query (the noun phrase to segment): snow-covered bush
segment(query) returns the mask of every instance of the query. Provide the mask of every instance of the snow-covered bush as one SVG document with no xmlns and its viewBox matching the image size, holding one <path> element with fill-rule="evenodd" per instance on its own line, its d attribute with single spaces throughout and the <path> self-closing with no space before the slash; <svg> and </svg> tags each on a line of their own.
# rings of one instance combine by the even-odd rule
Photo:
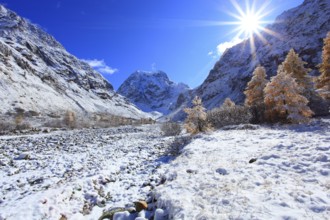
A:
<svg viewBox="0 0 330 220">
<path fill-rule="evenodd" d="M 245 124 L 249 123 L 252 117 L 252 115 L 248 107 L 242 106 L 238 106 L 233 102 L 229 99 L 226 99 L 223 105 L 219 108 L 215 108 L 208 112 L 207 115 L 207 119 L 209 123 L 211 123 L 214 128 L 220 128 L 228 125 L 232 125 Z"/>
<path fill-rule="evenodd" d="M 223 109 L 229 109 L 235 107 L 236 104 L 229 98 L 226 98 L 224 101 L 224 102 L 221 107 Z"/>
<path fill-rule="evenodd" d="M 182 126 L 178 123 L 172 122 L 166 122 L 161 125 L 161 131 L 162 131 L 164 136 L 176 136 L 180 134 L 182 130 L 181 127 Z"/>
<path fill-rule="evenodd" d="M 184 125 L 188 133 L 195 134 L 207 131 L 211 129 L 210 125 L 207 121 L 207 114 L 205 109 L 202 104 L 202 99 L 197 96 L 196 96 L 193 101 L 193 108 L 185 108 L 184 110 L 188 115 L 185 121 Z"/>
</svg>

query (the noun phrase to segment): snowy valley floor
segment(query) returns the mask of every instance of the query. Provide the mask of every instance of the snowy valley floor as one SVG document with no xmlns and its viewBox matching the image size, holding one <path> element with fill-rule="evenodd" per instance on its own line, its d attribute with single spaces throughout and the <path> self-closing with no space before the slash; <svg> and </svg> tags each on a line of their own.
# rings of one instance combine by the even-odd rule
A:
<svg viewBox="0 0 330 220">
<path fill-rule="evenodd" d="M 293 126 L 270 128 L 258 128 L 254 130 L 221 130 L 209 135 L 202 135 L 185 148 L 183 154 L 170 164 L 164 166 L 160 169 L 167 176 L 167 183 L 157 188 L 158 203 L 168 207 L 173 219 L 268 219 L 284 219 L 288 220 L 299 219 L 330 219 L 330 119 L 313 122 L 310 126 Z M 248 163 L 252 159 L 258 159 L 253 163 Z"/>
<path fill-rule="evenodd" d="M 197 136 L 183 150 L 181 155 L 169 162 L 164 154 L 175 137 L 162 137 L 159 127 L 155 125 L 106 129 L 71 131 L 59 131 L 48 134 L 21 136 L 0 136 L 0 219 L 60 219 L 62 215 L 70 219 L 98 219 L 104 210 L 113 207 L 121 207 L 138 200 L 148 198 L 152 189 L 159 206 L 167 209 L 170 219 L 202 220 L 215 219 L 329 219 L 330 213 L 330 119 L 319 119 L 306 126 L 284 126 L 278 127 L 236 126 L 228 130 L 221 130 Z M 248 163 L 252 159 L 257 159 L 252 163 Z"/>
</svg>

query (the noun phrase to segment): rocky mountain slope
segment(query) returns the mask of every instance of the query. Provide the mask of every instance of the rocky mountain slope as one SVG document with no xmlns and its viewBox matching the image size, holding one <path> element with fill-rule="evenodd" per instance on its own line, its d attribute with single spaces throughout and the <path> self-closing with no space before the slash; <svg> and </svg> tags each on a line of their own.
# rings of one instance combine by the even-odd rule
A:
<svg viewBox="0 0 330 220">
<path fill-rule="evenodd" d="M 137 106 L 144 111 L 149 112 L 156 111 L 161 113 L 166 114 L 178 108 L 181 104 L 185 102 L 189 88 L 187 85 L 181 83 L 177 84 L 169 80 L 167 74 L 161 71 L 151 72 L 140 71 L 136 71 L 121 85 L 117 92 L 122 95 L 126 97 L 133 103 Z"/>
<path fill-rule="evenodd" d="M 66 51 L 61 44 L 57 42 L 54 38 L 37 26 L 22 18 L 13 12 L 0 5 L 0 95 L 1 105 L 0 112 L 4 114 L 14 112 L 18 109 L 21 109 L 39 114 L 61 114 L 61 112 L 68 110 L 83 114 L 88 113 L 106 113 L 128 117 L 139 118 L 147 116 L 141 111 L 122 97 L 114 92 L 112 85 L 105 80 L 99 73 L 95 71 L 86 63 L 81 61 Z"/>
<path fill-rule="evenodd" d="M 267 29 L 271 30 L 274 34 L 261 33 L 265 37 L 265 42 L 255 36 L 255 53 L 251 52 L 250 41 L 247 40 L 227 50 L 216 64 L 209 74 L 206 80 L 195 90 L 196 94 L 202 97 L 204 105 L 209 109 L 219 106 L 223 102 L 225 98 L 229 97 L 236 102 L 241 103 L 244 101 L 245 97 L 243 93 L 247 83 L 251 78 L 253 71 L 258 64 L 262 65 L 266 68 L 268 77 L 275 75 L 277 70 L 277 66 L 282 62 L 290 49 L 294 48 L 308 65 L 306 66 L 313 70 L 311 74 L 317 74 L 317 66 L 321 61 L 321 53 L 323 44 L 323 40 L 330 29 L 330 0 L 305 0 L 302 5 L 287 11 L 280 15 L 276 20 L 274 24 L 268 26 Z"/>
</svg>

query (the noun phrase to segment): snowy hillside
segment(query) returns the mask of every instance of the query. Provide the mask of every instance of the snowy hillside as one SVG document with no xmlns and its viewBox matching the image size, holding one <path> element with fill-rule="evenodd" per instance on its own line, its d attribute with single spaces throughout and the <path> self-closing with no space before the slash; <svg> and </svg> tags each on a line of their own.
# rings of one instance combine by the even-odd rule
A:
<svg viewBox="0 0 330 220">
<path fill-rule="evenodd" d="M 177 84 L 169 80 L 167 74 L 161 71 L 151 72 L 140 71 L 136 71 L 121 85 L 117 92 L 122 95 L 126 97 L 133 103 L 141 109 L 146 112 L 150 112 L 155 111 L 165 114 L 167 114 L 177 108 L 186 101 L 189 88 L 187 85 L 181 83 Z"/>
<path fill-rule="evenodd" d="M 146 115 L 113 91 L 112 85 L 105 80 L 100 74 L 96 72 L 86 63 L 79 60 L 75 57 L 67 52 L 54 38 L 42 30 L 37 26 L 20 17 L 13 12 L 0 5 L 0 87 L 1 113 L 14 113 L 16 109 L 22 109 L 26 111 L 32 111 L 42 115 L 58 113 L 68 110 L 83 114 L 86 113 L 106 113 L 136 118 L 146 117 Z"/>
<path fill-rule="evenodd" d="M 232 130 L 220 130 L 209 135 L 201 135 L 190 144 L 184 148 L 182 155 L 167 165 L 162 166 L 159 172 L 163 174 L 167 180 L 165 184 L 156 188 L 156 196 L 159 206 L 167 207 L 170 214 L 170 219 L 205 219 L 209 220 L 230 219 L 292 219 L 307 220 L 311 219 L 326 220 L 330 217 L 330 120 L 323 119 L 306 126 L 271 127 L 237 126 Z"/>
<path fill-rule="evenodd" d="M 276 34 L 272 35 L 262 32 L 265 42 L 255 36 L 255 54 L 251 53 L 250 41 L 247 40 L 227 50 L 209 73 L 208 77 L 196 91 L 197 94 L 201 96 L 205 105 L 209 109 L 219 106 L 225 98 L 229 97 L 236 102 L 241 103 L 245 100 L 243 93 L 247 83 L 251 78 L 253 70 L 259 64 L 265 67 L 268 76 L 272 76 L 276 74 L 277 67 L 284 59 L 290 49 L 294 48 L 304 60 L 309 63 L 308 67 L 314 70 L 312 74 L 316 73 L 316 65 L 321 62 L 321 56 L 323 40 L 330 29 L 330 0 L 305 0 L 303 4 L 297 7 L 283 13 L 276 19 L 275 23 L 266 27 Z"/>
</svg>

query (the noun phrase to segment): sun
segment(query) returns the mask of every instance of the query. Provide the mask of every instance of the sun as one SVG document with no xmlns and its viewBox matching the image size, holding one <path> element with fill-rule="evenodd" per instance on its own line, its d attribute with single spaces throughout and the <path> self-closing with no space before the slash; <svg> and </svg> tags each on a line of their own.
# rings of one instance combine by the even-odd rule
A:
<svg viewBox="0 0 330 220">
<path fill-rule="evenodd" d="M 261 18 L 259 18 L 256 14 L 248 13 L 249 14 L 245 14 L 239 19 L 239 23 L 241 31 L 244 32 L 245 36 L 247 36 L 251 37 L 254 33 L 258 33 L 262 28 L 261 23 Z"/>
<path fill-rule="evenodd" d="M 279 37 L 277 34 L 265 27 L 265 25 L 271 23 L 271 22 L 264 19 L 273 11 L 269 9 L 271 1 L 269 0 L 262 1 L 252 0 L 245 0 L 245 4 L 240 4 L 235 0 L 231 0 L 232 4 L 236 10 L 236 13 L 228 12 L 228 14 L 232 16 L 235 20 L 225 24 L 237 26 L 231 33 L 235 33 L 234 39 L 249 40 L 250 44 L 251 53 L 254 54 L 255 50 L 255 44 L 256 38 L 260 39 L 262 42 L 267 43 L 265 36 L 265 34 L 271 35 Z"/>
<path fill-rule="evenodd" d="M 252 34 L 260 35 L 260 32 L 264 31 L 265 29 L 262 24 L 268 23 L 263 19 L 271 12 L 266 10 L 267 7 L 269 3 L 269 1 L 264 1 L 263 5 L 259 5 L 258 11 L 256 8 L 256 3 L 258 3 L 254 0 L 247 0 L 245 1 L 245 5 L 242 5 L 238 4 L 236 0 L 231 0 L 232 5 L 233 5 L 236 10 L 236 13 L 229 13 L 230 15 L 236 19 L 236 21 L 230 23 L 237 26 L 238 27 L 234 30 L 238 32 L 237 35 L 239 36 L 237 37 L 250 38 L 254 35 Z"/>
</svg>

